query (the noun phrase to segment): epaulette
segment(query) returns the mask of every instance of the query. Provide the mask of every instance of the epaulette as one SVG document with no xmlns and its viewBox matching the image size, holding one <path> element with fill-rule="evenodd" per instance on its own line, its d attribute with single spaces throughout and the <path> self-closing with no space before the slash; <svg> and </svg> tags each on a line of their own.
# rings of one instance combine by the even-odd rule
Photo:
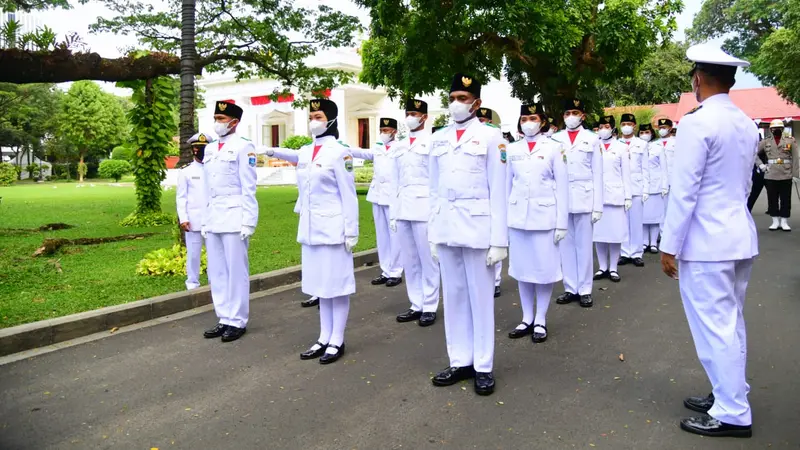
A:
<svg viewBox="0 0 800 450">
<path fill-rule="evenodd" d="M 701 109 L 702 107 L 702 105 L 699 105 L 686 113 L 686 115 L 692 114 Z"/>
<path fill-rule="evenodd" d="M 191 163 L 186 163 L 179 166 L 177 166 L 174 168 L 181 170 L 179 169 L 183 169 L 191 165 Z"/>
<path fill-rule="evenodd" d="M 241 137 L 242 140 L 249 142 L 251 142 L 251 140 L 247 138 Z"/>
<path fill-rule="evenodd" d="M 493 128 L 499 129 L 500 127 L 490 122 L 487 122 L 483 124 Z"/>
</svg>

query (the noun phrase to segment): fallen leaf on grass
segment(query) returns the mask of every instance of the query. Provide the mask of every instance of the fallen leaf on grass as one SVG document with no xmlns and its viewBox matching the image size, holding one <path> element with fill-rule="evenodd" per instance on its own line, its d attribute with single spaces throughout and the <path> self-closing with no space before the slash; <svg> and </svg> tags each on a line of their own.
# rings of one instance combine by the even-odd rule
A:
<svg viewBox="0 0 800 450">
<path fill-rule="evenodd" d="M 501 405 L 501 406 L 505 404 L 503 403 L 505 402 L 500 401 L 496 402 L 498 404 L 496 405 Z"/>
<path fill-rule="evenodd" d="M 625 360 L 624 355 L 625 354 L 620 353 L 619 355 L 619 359 L 620 361 L 624 361 Z"/>
<path fill-rule="evenodd" d="M 110 333 L 116 333 L 114 332 L 118 331 L 119 328 L 117 327 L 113 327 L 110 331 Z"/>
<path fill-rule="evenodd" d="M 617 377 L 619 376 L 615 377 L 614 376 L 614 380 L 621 380 L 621 377 Z"/>
</svg>

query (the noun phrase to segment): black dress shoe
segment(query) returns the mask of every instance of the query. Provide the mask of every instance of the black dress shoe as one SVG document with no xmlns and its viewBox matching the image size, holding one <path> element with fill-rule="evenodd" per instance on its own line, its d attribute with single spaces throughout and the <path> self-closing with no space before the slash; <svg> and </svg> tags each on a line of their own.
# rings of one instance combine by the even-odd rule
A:
<svg viewBox="0 0 800 450">
<path fill-rule="evenodd" d="M 633 261 L 634 266 L 639 267 L 644 267 L 645 264 L 643 259 L 640 257 L 636 257 L 638 258 L 634 258 Z"/>
<path fill-rule="evenodd" d="M 619 266 L 630 264 L 632 261 L 632 259 L 627 257 L 623 257 L 625 256 L 619 258 L 618 263 Z"/>
<path fill-rule="evenodd" d="M 559 304 L 568 304 L 572 302 L 580 299 L 579 295 L 573 293 L 565 292 L 557 297 L 556 299 L 556 303 Z"/>
<path fill-rule="evenodd" d="M 432 380 L 433 385 L 438 386 L 449 386 L 457 383 L 463 380 L 466 380 L 475 377 L 474 366 L 467 366 L 465 367 L 449 367 L 440 372 L 433 377 Z"/>
<path fill-rule="evenodd" d="M 381 276 L 374 278 L 371 282 L 372 285 L 383 285 L 387 283 L 388 279 L 388 278 L 382 275 Z"/>
<path fill-rule="evenodd" d="M 591 294 L 587 294 L 589 295 L 582 295 L 579 300 L 580 302 L 580 306 L 585 308 L 589 308 L 593 306 L 593 299 Z"/>
<path fill-rule="evenodd" d="M 322 355 L 319 361 L 322 365 L 334 363 L 345 353 L 345 345 L 344 343 L 340 346 L 328 344 L 327 348 L 333 348 L 338 350 L 337 353 L 333 354 L 326 352 Z"/>
<path fill-rule="evenodd" d="M 389 277 L 391 278 L 387 278 L 386 283 L 385 282 L 386 287 L 394 287 L 400 285 L 403 281 L 401 277 Z"/>
<path fill-rule="evenodd" d="M 315 296 L 313 296 L 308 299 L 301 302 L 301 307 L 307 308 L 308 307 L 318 306 L 319 304 L 319 298 Z"/>
<path fill-rule="evenodd" d="M 224 334 L 228 327 L 228 325 L 224 325 L 219 322 L 216 326 L 211 329 L 207 330 L 203 333 L 204 338 L 216 338 L 220 337 Z"/>
<path fill-rule="evenodd" d="M 618 272 L 614 271 L 608 272 L 609 280 L 616 283 L 621 281 L 621 277 L 619 276 Z"/>
<path fill-rule="evenodd" d="M 492 395 L 495 387 L 495 381 L 492 373 L 490 372 L 485 373 L 481 372 L 475 372 L 474 387 L 476 394 L 484 396 Z"/>
<path fill-rule="evenodd" d="M 546 341 L 547 339 L 547 327 L 543 325 L 539 325 L 537 324 L 532 327 L 534 328 L 533 329 L 532 342 L 537 343 L 542 343 Z M 535 331 L 537 327 L 543 329 L 544 333 Z"/>
<path fill-rule="evenodd" d="M 430 326 L 434 324 L 436 320 L 436 313 L 434 312 L 424 312 L 426 313 L 422 313 L 421 317 L 420 317 L 418 322 L 419 326 L 424 327 Z"/>
<path fill-rule="evenodd" d="M 497 298 L 501 296 L 502 294 L 501 287 L 499 286 L 495 286 L 494 294 L 494 298 Z"/>
<path fill-rule="evenodd" d="M 317 341 L 315 345 L 319 345 L 320 347 L 319 349 L 315 350 L 310 349 L 300 354 L 301 360 L 306 360 L 315 359 L 321 357 L 325 352 L 327 348 L 327 345 Z"/>
<path fill-rule="evenodd" d="M 689 409 L 698 412 L 702 413 L 706 413 L 713 407 L 715 399 L 712 393 L 705 397 L 687 397 L 684 401 L 684 406 Z"/>
<path fill-rule="evenodd" d="M 228 326 L 221 338 L 222 342 L 231 342 L 236 340 L 242 337 L 246 332 L 246 328 L 239 328 L 232 326 Z"/>
<path fill-rule="evenodd" d="M 690 433 L 711 437 L 727 437 L 748 438 L 752 437 L 752 426 L 742 426 L 727 424 L 709 416 L 700 416 L 682 419 L 680 423 L 681 429 Z"/>
<path fill-rule="evenodd" d="M 512 339 L 517 339 L 525 337 L 533 332 L 533 327 L 525 322 L 520 323 L 526 327 L 523 329 L 516 328 L 508 333 L 508 337 Z"/>
<path fill-rule="evenodd" d="M 419 320 L 422 315 L 422 311 L 415 311 L 410 309 L 405 312 L 398 315 L 396 317 L 397 322 L 403 323 L 412 321 Z"/>
<path fill-rule="evenodd" d="M 604 271 L 600 270 L 596 272 L 593 277 L 593 280 L 599 280 L 604 279 L 609 277 L 609 273 L 608 271 Z"/>
</svg>

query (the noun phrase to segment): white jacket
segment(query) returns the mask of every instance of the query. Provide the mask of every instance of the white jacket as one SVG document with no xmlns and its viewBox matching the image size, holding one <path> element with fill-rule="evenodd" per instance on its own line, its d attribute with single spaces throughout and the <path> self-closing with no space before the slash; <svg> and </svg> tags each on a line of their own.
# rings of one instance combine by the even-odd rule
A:
<svg viewBox="0 0 800 450">
<path fill-rule="evenodd" d="M 203 165 L 208 198 L 208 206 L 203 217 L 203 228 L 212 233 L 239 233 L 243 226 L 256 227 L 258 220 L 258 204 L 255 197 L 257 176 L 256 175 L 256 155 L 254 145 L 248 140 L 233 134 L 222 137 L 220 141 L 209 143 L 205 150 Z"/>
<path fill-rule="evenodd" d="M 193 160 L 190 164 L 182 168 L 179 172 L 177 186 L 176 203 L 179 223 L 189 222 L 191 231 L 201 231 L 205 210 L 208 203 L 203 164 Z"/>
<path fill-rule="evenodd" d="M 410 138 L 405 139 L 392 148 L 393 170 L 392 185 L 395 189 L 390 207 L 390 219 L 397 220 L 426 222 L 430 219 L 429 184 L 430 180 L 428 170 L 430 154 L 430 136 L 419 132 L 412 145 Z"/>
<path fill-rule="evenodd" d="M 648 191 L 649 188 L 646 183 L 649 177 L 645 174 L 648 170 L 648 143 L 640 138 L 634 136 L 630 139 L 622 138 L 619 141 L 627 147 L 630 162 L 631 192 L 631 196 L 641 196 Z"/>
<path fill-rule="evenodd" d="M 619 206 L 624 206 L 625 200 L 631 200 L 632 196 L 631 192 L 630 167 L 628 153 L 626 146 L 622 143 L 614 139 L 607 141 L 600 140 L 599 146 L 603 156 L 603 176 L 604 188 L 603 195 L 604 205 Z"/>
<path fill-rule="evenodd" d="M 395 189 L 392 185 L 394 159 L 390 156 L 398 142 L 394 140 L 387 146 L 381 143 L 376 143 L 371 150 L 357 149 L 351 149 L 352 157 L 373 161 L 373 178 L 367 195 L 366 200 L 372 203 L 380 205 L 389 206 Z"/>
<path fill-rule="evenodd" d="M 569 212 L 574 214 L 580 213 L 603 212 L 603 189 L 602 156 L 598 147 L 598 138 L 596 134 L 581 127 L 575 139 L 572 143 L 568 131 L 563 130 L 555 134 L 552 138 L 562 143 L 566 151 L 567 162 L 570 187 L 570 195 Z"/>
<path fill-rule="evenodd" d="M 645 185 L 648 188 L 646 193 L 651 194 L 660 194 L 668 188 L 667 179 L 667 168 L 666 157 L 661 142 L 650 142 L 648 145 L 648 167 L 645 173 Z"/>
</svg>

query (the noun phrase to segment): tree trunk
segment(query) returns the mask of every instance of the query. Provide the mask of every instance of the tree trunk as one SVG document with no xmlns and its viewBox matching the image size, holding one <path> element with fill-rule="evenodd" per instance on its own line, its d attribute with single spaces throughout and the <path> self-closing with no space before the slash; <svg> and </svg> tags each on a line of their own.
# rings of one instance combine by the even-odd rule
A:
<svg viewBox="0 0 800 450">
<path fill-rule="evenodd" d="M 196 17 L 196 0 L 182 0 L 182 17 L 181 34 L 182 38 L 180 72 L 181 77 L 180 100 L 180 157 L 179 164 L 189 164 L 193 159 L 191 147 L 187 142 L 195 132 L 194 122 L 195 108 L 194 102 L 195 98 L 196 52 L 195 33 Z"/>
<path fill-rule="evenodd" d="M 83 167 L 84 163 L 84 157 L 81 153 L 78 168 L 79 182 L 83 183 L 84 179 L 84 176 L 81 168 Z"/>
</svg>

